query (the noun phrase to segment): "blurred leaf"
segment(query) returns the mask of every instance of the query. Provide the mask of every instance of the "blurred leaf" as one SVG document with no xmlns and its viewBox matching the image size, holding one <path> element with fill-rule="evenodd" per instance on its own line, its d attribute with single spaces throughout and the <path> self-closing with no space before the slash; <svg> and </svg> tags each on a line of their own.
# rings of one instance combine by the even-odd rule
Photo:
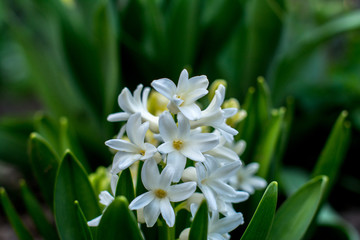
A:
<svg viewBox="0 0 360 240">
<path fill-rule="evenodd" d="M 136 190 L 135 192 L 137 197 L 143 193 L 147 192 L 147 191 L 144 186 L 142 182 L 141 175 L 141 170 L 144 163 L 143 161 L 139 161 L 139 163 L 137 171 L 138 175 L 137 173 Z"/>
<path fill-rule="evenodd" d="M 67 151 L 62 161 L 58 171 L 55 184 L 54 201 L 54 209 L 57 228 L 61 239 L 85 239 L 85 236 L 78 230 L 82 228 L 82 223 L 77 220 L 79 220 L 74 201 L 77 200 L 84 211 L 84 215 L 88 221 L 100 215 L 101 213 L 99 209 L 98 203 L 85 171 L 81 165 L 71 152 Z"/>
<path fill-rule="evenodd" d="M 347 111 L 343 111 L 338 118 L 323 149 L 313 171 L 312 176 L 323 175 L 327 175 L 329 179 L 325 196 L 327 196 L 336 179 L 338 172 L 346 154 L 350 139 L 350 123 L 345 120 L 348 115 Z"/>
<path fill-rule="evenodd" d="M 100 193 L 105 190 L 106 191 L 111 192 L 110 182 L 110 178 L 108 170 L 103 166 L 99 166 L 94 173 L 90 173 L 88 177 L 93 189 L 94 189 L 95 196 L 99 196 Z"/>
<path fill-rule="evenodd" d="M 258 144 L 256 148 L 254 159 L 255 162 L 259 162 L 260 168 L 258 172 L 258 176 L 267 179 L 270 177 L 270 168 L 276 166 L 272 166 L 272 162 L 279 139 L 281 128 L 286 110 L 283 107 L 278 110 L 273 110 L 272 115 L 270 120 L 266 126 L 264 131 L 259 140 Z"/>
<path fill-rule="evenodd" d="M 208 209 L 207 202 L 204 200 L 199 207 L 196 213 L 193 221 L 191 225 L 189 236 L 189 240 L 205 240 L 207 239 L 208 231 Z"/>
<path fill-rule="evenodd" d="M 269 119 L 270 118 L 270 114 L 272 107 L 270 91 L 268 86 L 263 77 L 258 77 L 257 80 L 257 91 L 255 92 L 257 101 L 257 107 L 256 109 L 261 129 L 265 127 L 263 127 Z"/>
<path fill-rule="evenodd" d="M 122 171 L 116 187 L 116 196 L 124 196 L 130 203 L 135 197 L 133 182 L 130 169 L 128 168 Z"/>
<path fill-rule="evenodd" d="M 135 239 L 133 240 L 143 239 L 135 217 L 128 207 L 128 202 L 126 198 L 122 196 L 115 198 L 113 202 L 107 207 L 102 217 L 98 228 L 97 239 L 105 239 L 109 240 L 114 239 L 127 239 L 125 240 Z"/>
<path fill-rule="evenodd" d="M 196 51 L 197 43 L 198 39 L 197 38 L 199 30 L 199 15 L 201 0 L 176 0 L 172 1 L 169 9 L 166 29 L 167 31 L 168 52 L 169 54 L 168 58 L 170 61 L 167 65 L 173 69 L 172 73 L 176 76 L 183 69 L 187 66 L 193 66 Z"/>
<path fill-rule="evenodd" d="M 54 120 L 54 119 L 43 113 L 40 112 L 35 114 L 34 121 L 34 125 L 35 131 L 39 133 L 43 138 L 47 140 L 52 147 L 56 152 L 58 157 L 60 157 L 63 153 L 63 151 L 61 147 L 61 143 L 59 137 L 59 123 Z"/>
<path fill-rule="evenodd" d="M 326 176 L 319 176 L 314 178 L 308 182 L 304 185 L 296 192 L 285 201 L 278 210 L 275 216 L 274 222 L 269 235 L 269 239 L 284 240 L 290 239 L 294 240 L 301 239 L 310 225 L 318 209 L 322 199 L 326 186 L 328 180 Z"/>
<path fill-rule="evenodd" d="M 95 28 L 94 32 L 96 48 L 97 48 L 100 59 L 99 60 L 101 65 L 99 66 L 103 76 L 104 81 L 99 81 L 103 85 L 102 89 L 104 92 L 104 97 L 103 116 L 107 116 L 108 114 L 112 113 L 115 105 L 116 101 L 114 101 L 118 92 L 119 82 L 119 70 L 121 69 L 118 58 L 119 54 L 117 34 L 116 24 L 117 22 L 117 16 L 115 16 L 116 12 L 111 8 L 113 7 L 109 1 L 103 1 L 99 6 L 95 14 L 94 21 Z"/>
<path fill-rule="evenodd" d="M 76 212 L 77 214 L 78 220 L 80 227 L 81 236 L 83 236 L 83 238 L 88 240 L 92 240 L 93 238 L 90 231 L 89 227 L 87 223 L 87 221 L 82 211 L 78 201 L 76 200 L 75 199 L 74 204 L 76 208 Z"/>
<path fill-rule="evenodd" d="M 33 194 L 27 186 L 24 180 L 23 179 L 20 183 L 22 197 L 24 201 L 27 212 L 29 213 L 33 220 L 37 229 L 44 239 L 53 240 L 59 239 L 56 230 L 52 224 L 50 224 L 50 223 L 44 214 L 43 209 Z"/>
<path fill-rule="evenodd" d="M 57 155 L 54 150 L 44 138 L 37 133 L 33 133 L 30 135 L 29 146 L 29 158 L 33 173 L 36 179 L 41 191 L 43 196 L 51 208 L 53 208 L 53 194 L 56 175 L 57 169 L 60 161 Z"/>
<path fill-rule="evenodd" d="M 266 239 L 267 236 L 271 228 L 274 219 L 277 203 L 277 192 L 278 194 L 277 182 L 271 182 L 268 186 L 249 224 L 241 238 L 242 240 L 251 239 Z"/>
<path fill-rule="evenodd" d="M 329 205 L 325 205 L 321 210 L 317 218 L 317 224 L 320 226 L 330 227 L 337 230 L 342 232 L 348 240 L 359 240 L 360 238 L 360 237 L 354 226 L 346 221 Z"/>
<path fill-rule="evenodd" d="M 282 49 L 275 58 L 268 75 L 268 79 L 271 84 L 271 86 L 273 93 L 273 98 L 277 104 L 279 102 L 284 98 L 284 94 L 289 94 L 287 90 L 288 84 L 290 83 L 289 79 L 292 79 L 294 73 L 301 69 L 303 63 L 312 52 L 326 41 L 335 36 L 342 33 L 360 28 L 360 12 L 358 9 L 353 11 L 344 13 L 336 18 L 332 19 L 313 29 L 307 31 L 295 43 L 291 44 L 289 48 Z"/>
<path fill-rule="evenodd" d="M 28 230 L 26 229 L 17 213 L 14 208 L 11 202 L 6 193 L 5 189 L 1 187 L 0 190 L 0 196 L 2 205 L 7 217 L 11 224 L 16 234 L 20 240 L 29 240 L 33 239 Z"/>
<path fill-rule="evenodd" d="M 283 167 L 279 177 L 279 181 L 281 188 L 287 197 L 293 194 L 303 185 L 304 185 L 309 178 L 309 173 L 302 169 L 298 167 Z"/>
<path fill-rule="evenodd" d="M 247 60 L 237 64 L 236 69 L 238 72 L 236 79 L 241 79 L 241 81 L 237 81 L 236 89 L 245 89 L 252 85 L 258 76 L 263 76 L 267 73 L 267 69 L 272 59 L 278 45 L 280 39 L 282 26 L 282 18 L 284 14 L 284 6 L 285 4 L 283 0 L 270 0 L 266 1 L 260 0 L 255 0 L 251 1 L 247 1 L 246 10 L 246 15 L 245 19 L 246 29 L 243 35 L 246 39 L 244 50 L 246 51 L 243 59 Z"/>
</svg>

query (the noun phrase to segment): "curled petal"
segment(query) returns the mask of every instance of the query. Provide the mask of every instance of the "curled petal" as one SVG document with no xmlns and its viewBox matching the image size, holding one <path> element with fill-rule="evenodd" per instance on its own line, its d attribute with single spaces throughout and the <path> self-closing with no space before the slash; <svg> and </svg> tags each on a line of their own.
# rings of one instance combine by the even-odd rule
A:
<svg viewBox="0 0 360 240">
<path fill-rule="evenodd" d="M 140 209 L 143 208 L 148 205 L 155 199 L 155 194 L 154 196 L 153 192 L 147 192 L 137 197 L 130 203 L 129 208 L 132 210 Z"/>
</svg>

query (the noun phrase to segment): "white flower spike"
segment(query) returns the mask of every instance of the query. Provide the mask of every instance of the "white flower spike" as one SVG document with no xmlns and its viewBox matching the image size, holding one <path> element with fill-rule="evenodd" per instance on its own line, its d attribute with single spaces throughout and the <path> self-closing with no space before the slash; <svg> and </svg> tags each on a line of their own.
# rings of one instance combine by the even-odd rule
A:
<svg viewBox="0 0 360 240">
<path fill-rule="evenodd" d="M 259 163 L 255 162 L 251 163 L 246 166 L 241 166 L 236 175 L 235 175 L 230 179 L 230 183 L 234 188 L 239 189 L 240 189 L 249 193 L 252 194 L 257 190 L 265 188 L 267 184 L 266 180 L 260 177 L 255 175 L 259 168 Z"/>
<path fill-rule="evenodd" d="M 135 162 L 139 160 L 145 160 L 150 158 L 154 156 L 157 151 L 156 147 L 149 143 L 144 143 L 145 135 L 149 127 L 149 122 L 141 123 L 141 113 L 137 113 L 130 116 L 128 122 L 126 125 L 126 131 L 127 135 L 131 142 L 121 139 L 112 139 L 105 142 L 106 145 L 113 149 L 118 150 L 114 157 L 113 165 L 112 169 L 112 173 L 115 174 L 126 168 L 130 166 Z"/>
<path fill-rule="evenodd" d="M 175 170 L 174 182 L 178 182 L 180 179 L 186 164 L 186 158 L 196 161 L 204 161 L 205 159 L 203 152 L 208 151 L 218 145 L 219 141 L 217 135 L 210 133 L 200 133 L 196 131 L 190 131 L 190 125 L 189 121 L 182 113 L 178 113 L 178 128 L 173 118 L 169 112 L 165 112 L 160 116 L 159 125 L 160 135 L 165 142 L 158 147 L 159 152 L 167 154 L 167 165 Z"/>
<path fill-rule="evenodd" d="M 196 76 L 189 79 L 187 70 L 185 68 L 181 73 L 179 79 L 177 87 L 170 79 L 165 78 L 154 80 L 151 84 L 154 88 L 158 92 L 170 100 L 168 108 L 171 112 L 175 114 L 181 111 L 189 120 L 195 120 L 199 119 L 201 114 L 201 110 L 194 101 L 196 101 L 208 93 L 207 89 L 209 82 L 206 76 Z"/>
<path fill-rule="evenodd" d="M 172 168 L 167 167 L 159 174 L 158 167 L 154 159 L 150 159 L 144 163 L 141 174 L 143 185 L 149 191 L 137 197 L 130 203 L 129 207 L 131 210 L 143 208 L 143 212 L 146 223 L 148 227 L 152 227 L 155 223 L 161 212 L 161 214 L 168 226 L 174 226 L 175 220 L 175 214 L 170 202 L 177 202 L 182 201 L 190 197 L 196 191 L 196 182 L 191 182 L 183 183 L 175 185 L 171 185 L 172 179 L 174 173 Z"/>
</svg>

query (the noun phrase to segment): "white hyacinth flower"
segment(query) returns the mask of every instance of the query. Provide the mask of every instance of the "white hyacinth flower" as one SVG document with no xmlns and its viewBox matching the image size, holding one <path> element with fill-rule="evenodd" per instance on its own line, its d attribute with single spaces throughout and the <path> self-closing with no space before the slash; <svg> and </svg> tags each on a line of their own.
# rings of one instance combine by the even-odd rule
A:
<svg viewBox="0 0 360 240">
<path fill-rule="evenodd" d="M 196 190 L 196 182 L 189 182 L 175 185 L 171 185 L 174 172 L 172 168 L 167 167 L 159 174 L 158 166 L 153 158 L 144 163 L 141 173 L 141 176 L 144 187 L 149 191 L 137 197 L 130 203 L 129 207 L 131 210 L 143 208 L 143 213 L 147 227 L 151 227 L 155 224 L 161 212 L 161 214 L 168 226 L 174 226 L 175 220 L 175 214 L 170 202 L 177 202 L 185 200 L 191 196 Z"/>
<path fill-rule="evenodd" d="M 181 73 L 179 79 L 177 87 L 170 79 L 165 78 L 154 80 L 151 84 L 154 88 L 157 91 L 168 99 L 170 100 L 168 108 L 171 112 L 175 114 L 179 112 L 183 113 L 188 119 L 192 120 L 196 120 L 200 118 L 201 110 L 195 102 L 196 101 L 208 93 L 207 89 L 209 82 L 206 76 L 196 76 L 189 79 L 187 70 L 185 68 Z"/>
<path fill-rule="evenodd" d="M 158 132 L 158 117 L 153 115 L 148 111 L 147 106 L 147 102 L 150 89 L 149 87 L 144 88 L 142 95 L 140 94 L 143 88 L 143 84 L 139 84 L 134 92 L 133 96 L 128 88 L 124 88 L 120 94 L 118 98 L 118 103 L 120 107 L 124 112 L 114 113 L 108 116 L 107 120 L 111 122 L 123 121 L 127 121 L 131 115 L 136 113 L 140 113 L 143 121 L 149 122 L 150 128 L 153 132 Z"/>
<path fill-rule="evenodd" d="M 244 165 L 240 167 L 236 174 L 230 179 L 230 184 L 236 189 L 240 189 L 249 193 L 252 194 L 257 190 L 265 188 L 267 184 L 266 180 L 258 176 L 255 176 L 259 168 L 259 163 L 255 162 L 254 162 L 244 166 Z"/>
<path fill-rule="evenodd" d="M 236 114 L 237 110 L 236 108 L 231 108 L 221 109 L 221 106 L 224 100 L 225 94 L 225 88 L 223 85 L 219 85 L 218 89 L 215 91 L 215 95 L 211 102 L 205 110 L 201 111 L 201 118 L 195 121 L 191 121 L 191 128 L 196 128 L 202 126 L 210 126 L 218 130 L 226 140 L 230 142 L 234 139 L 233 136 L 237 134 L 238 131 L 226 124 L 226 119 L 230 117 L 235 114 Z"/>
<path fill-rule="evenodd" d="M 242 213 L 236 213 L 232 215 L 224 217 L 220 219 L 219 218 L 219 213 L 217 212 L 213 212 L 208 224 L 208 240 L 225 240 L 230 239 L 230 237 L 229 233 L 240 225 L 244 223 L 244 221 Z"/>
<path fill-rule="evenodd" d="M 141 123 L 141 113 L 137 113 L 129 117 L 129 121 L 126 125 L 126 133 L 131 142 L 121 139 L 112 139 L 105 142 L 106 145 L 113 149 L 118 150 L 114 157 L 113 165 L 112 169 L 112 173 L 115 174 L 122 170 L 127 168 L 137 161 L 140 160 L 145 160 L 150 158 L 154 156 L 157 151 L 156 147 L 149 143 L 144 143 L 145 135 L 149 127 L 149 122 Z"/>
<path fill-rule="evenodd" d="M 197 180 L 198 185 L 205 197 L 208 203 L 210 211 L 218 211 L 224 203 L 236 203 L 244 201 L 248 199 L 249 195 L 247 192 L 241 191 L 237 191 L 231 186 L 227 184 L 227 181 L 237 172 L 241 165 L 240 161 L 235 162 L 222 166 L 219 165 L 213 157 L 207 155 L 207 160 L 203 163 L 197 163 L 196 167 L 198 182 Z M 221 203 L 219 206 L 219 202 Z"/>
<path fill-rule="evenodd" d="M 165 112 L 160 116 L 159 125 L 160 134 L 164 142 L 158 148 L 159 152 L 167 154 L 167 165 L 175 170 L 174 182 L 179 182 L 186 164 L 186 158 L 196 161 L 204 161 L 205 157 L 203 153 L 215 147 L 219 141 L 217 135 L 210 133 L 200 133 L 197 131 L 190 131 L 190 124 L 188 119 L 186 119 L 182 113 L 178 113 L 178 128 L 173 118 L 169 112 Z"/>
</svg>

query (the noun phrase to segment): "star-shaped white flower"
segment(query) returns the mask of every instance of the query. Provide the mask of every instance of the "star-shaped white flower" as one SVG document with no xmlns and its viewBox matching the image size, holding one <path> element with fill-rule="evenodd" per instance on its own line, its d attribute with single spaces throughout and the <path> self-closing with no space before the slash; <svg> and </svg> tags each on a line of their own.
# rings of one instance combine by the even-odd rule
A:
<svg viewBox="0 0 360 240">
<path fill-rule="evenodd" d="M 180 179 L 186 164 L 186 158 L 196 161 L 204 161 L 205 157 L 203 153 L 215 147 L 219 141 L 217 135 L 210 133 L 201 133 L 197 131 L 190 131 L 190 124 L 188 119 L 181 113 L 177 114 L 178 122 L 178 128 L 173 118 L 169 112 L 165 112 L 160 116 L 159 125 L 160 134 L 164 142 L 158 148 L 159 152 L 167 154 L 167 162 L 168 166 L 173 168 L 175 172 L 174 178 L 174 182 L 178 182 Z"/>
<path fill-rule="evenodd" d="M 150 158 L 154 156 L 157 151 L 156 147 L 149 143 L 144 143 L 145 135 L 149 127 L 149 122 L 141 123 L 141 113 L 135 113 L 130 117 L 126 126 L 126 133 L 131 142 L 121 139 L 112 139 L 105 142 L 106 145 L 113 149 L 117 150 L 119 151 L 115 154 L 112 169 L 112 173 L 115 174 L 126 168 L 130 166 L 135 162 L 139 160 L 145 160 Z"/>
<path fill-rule="evenodd" d="M 209 82 L 206 76 L 196 76 L 189 79 L 188 77 L 188 73 L 185 68 L 181 73 L 179 79 L 177 87 L 174 82 L 169 79 L 165 78 L 154 80 L 151 84 L 154 88 L 158 92 L 170 100 L 168 108 L 171 112 L 175 114 L 181 111 L 189 120 L 196 120 L 200 118 L 201 110 L 195 102 L 196 101 L 208 93 L 207 89 Z"/>
<path fill-rule="evenodd" d="M 195 121 L 191 121 L 191 129 L 196 128 L 202 126 L 210 126 L 218 130 L 226 140 L 230 142 L 233 140 L 233 136 L 239 132 L 233 128 L 226 124 L 226 119 L 232 116 L 237 113 L 237 108 L 228 108 L 222 109 L 221 106 L 224 100 L 225 96 L 225 88 L 223 85 L 219 85 L 218 89 L 215 91 L 215 95 L 212 100 L 208 106 L 205 110 L 201 111 L 201 118 Z"/>
<path fill-rule="evenodd" d="M 147 106 L 147 102 L 150 90 L 149 86 L 145 88 L 141 96 L 141 92 L 143 88 L 143 84 L 139 84 L 134 92 L 133 96 L 128 88 L 124 88 L 118 97 L 118 103 L 120 107 L 124 112 L 114 113 L 108 116 L 107 120 L 111 122 L 123 121 L 127 121 L 132 114 L 136 113 L 140 113 L 143 121 L 149 122 L 150 129 L 154 132 L 158 132 L 158 117 L 153 115 L 148 111 Z"/>
<path fill-rule="evenodd" d="M 255 176 L 259 168 L 259 163 L 255 162 L 251 163 L 246 166 L 241 166 L 235 175 L 230 179 L 230 183 L 234 188 L 243 190 L 251 194 L 253 194 L 256 190 L 265 188 L 267 184 L 266 180 L 258 176 Z"/>
<path fill-rule="evenodd" d="M 143 212 L 146 223 L 148 227 L 152 227 L 155 223 L 161 213 L 168 226 L 174 226 L 175 220 L 175 214 L 170 202 L 177 202 L 185 200 L 191 196 L 196 190 L 196 182 L 189 182 L 175 185 L 171 185 L 174 172 L 172 168 L 167 167 L 159 174 L 158 166 L 153 158 L 144 163 L 141 173 L 141 176 L 144 187 L 149 191 L 137 197 L 130 203 L 129 207 L 131 210 L 143 208 Z"/>
<path fill-rule="evenodd" d="M 235 191 L 235 189 L 226 183 L 230 177 L 236 173 L 240 167 L 241 163 L 238 161 L 222 166 L 211 156 L 207 155 L 207 159 L 205 162 L 196 164 L 197 178 L 198 187 L 200 188 L 206 199 L 208 203 L 210 211 L 219 211 L 223 209 L 224 204 L 229 203 L 236 203 L 244 201 L 248 199 L 249 195 L 247 192 L 241 191 Z"/>
</svg>

